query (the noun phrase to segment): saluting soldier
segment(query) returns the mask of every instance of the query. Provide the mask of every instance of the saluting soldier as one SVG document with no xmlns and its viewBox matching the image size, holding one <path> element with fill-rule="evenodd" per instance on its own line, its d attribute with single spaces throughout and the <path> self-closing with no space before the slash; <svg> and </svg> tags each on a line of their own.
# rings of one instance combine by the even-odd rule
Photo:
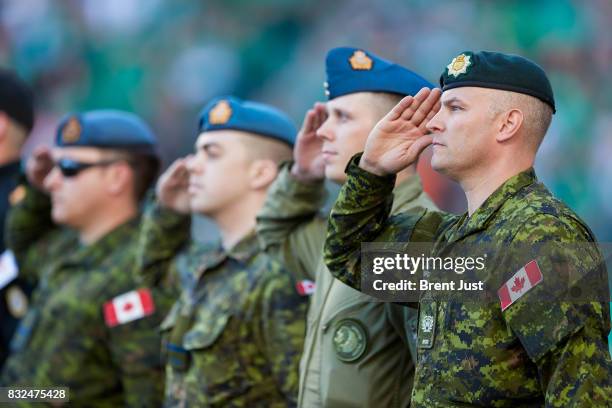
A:
<svg viewBox="0 0 612 408">
<path fill-rule="evenodd" d="M 298 363 L 303 343 L 307 302 L 297 292 L 290 274 L 261 251 L 255 232 L 255 217 L 264 202 L 267 189 L 276 177 L 278 163 L 290 158 L 297 130 L 285 114 L 270 106 L 233 97 L 221 97 L 210 102 L 201 113 L 194 155 L 177 160 L 159 179 L 156 199 L 148 208 L 141 232 L 139 271 L 145 280 L 152 285 L 176 291 L 176 303 L 161 325 L 166 368 L 165 406 L 206 407 L 244 406 L 283 407 L 296 405 L 298 385 Z M 190 240 L 190 214 L 208 215 L 219 228 L 221 240 L 212 244 L 203 244 Z"/>
<path fill-rule="evenodd" d="M 496 301 L 441 300 L 428 290 L 420 300 L 418 355 L 412 403 L 413 407 L 478 406 L 514 407 L 519 406 L 575 407 L 610 406 L 612 399 L 612 370 L 607 341 L 610 324 L 607 279 L 600 266 L 602 260 L 591 231 L 575 213 L 555 197 L 537 180 L 533 167 L 536 153 L 556 110 L 552 89 L 545 72 L 534 62 L 519 56 L 484 51 L 463 53 L 452 59 L 439 80 L 443 91 L 440 105 L 440 90 L 423 89 L 414 97 L 405 98 L 378 124 L 369 137 L 363 155 L 354 157 L 347 169 L 348 179 L 333 209 L 325 249 L 326 263 L 336 277 L 356 288 L 360 288 L 359 249 L 360 241 L 396 241 L 398 236 L 428 232 L 434 235 L 433 255 L 466 256 L 458 244 L 487 244 L 497 249 L 486 261 L 488 277 L 500 286 L 491 288 L 500 298 Z M 415 162 L 421 150 L 433 143 L 432 167 L 458 181 L 467 196 L 468 213 L 458 216 L 430 211 L 405 213 L 389 218 L 395 174 Z M 606 296 L 573 299 L 566 297 L 568 289 L 583 288 L 586 281 L 591 288 L 601 287 Z M 561 279 L 559 265 L 585 279 L 575 282 Z M 554 250 L 525 251 L 531 247 L 548 246 Z"/>
<path fill-rule="evenodd" d="M 21 276 L 37 284 L 30 309 L 20 324 L 11 342 L 11 354 L 3 370 L 1 381 L 3 386 L 44 388 L 61 386 L 68 387 L 70 404 L 77 407 L 160 406 L 163 387 L 163 373 L 160 361 L 160 337 L 157 328 L 169 305 L 147 288 L 140 285 L 134 273 L 134 247 L 138 237 L 139 202 L 156 176 L 159 164 L 156 139 L 146 124 L 136 115 L 122 111 L 101 110 L 67 115 L 57 128 L 56 145 L 52 150 L 40 146 L 28 162 L 24 198 L 11 210 L 7 223 L 7 245 L 14 252 Z"/>
<path fill-rule="evenodd" d="M 12 251 L 6 251 L 3 234 L 6 214 L 11 203 L 17 203 L 23 196 L 26 190 L 18 186 L 21 171 L 20 158 L 21 149 L 33 127 L 34 121 L 33 96 L 30 87 L 18 77 L 14 71 L 0 67 L 0 371 L 8 354 L 9 342 L 19 321 L 26 314 L 31 287 L 19 275 Z"/>
<path fill-rule="evenodd" d="M 298 277 L 300 289 L 304 295 L 311 296 L 306 340 L 300 368 L 300 386 L 299 405 L 303 407 L 365 406 L 388 407 L 408 406 L 410 398 L 414 368 L 410 348 L 415 352 L 416 312 L 410 309 L 378 301 L 353 289 L 331 276 L 323 263 L 322 252 L 328 220 L 320 214 L 325 198 L 325 178 L 340 185 L 346 181 L 344 170 L 350 158 L 364 148 L 367 136 L 374 126 L 403 96 L 414 95 L 423 87 L 432 86 L 427 80 L 406 68 L 358 48 L 342 47 L 330 50 L 326 59 L 326 103 L 317 103 L 306 114 L 294 153 L 294 161 L 283 165 L 279 176 L 270 191 L 265 205 L 258 217 L 258 232 L 267 251 L 280 258 Z M 392 212 L 404 211 L 412 207 L 436 208 L 423 190 L 414 164 L 402 170 L 397 178 L 393 192 L 395 200 Z"/>
</svg>

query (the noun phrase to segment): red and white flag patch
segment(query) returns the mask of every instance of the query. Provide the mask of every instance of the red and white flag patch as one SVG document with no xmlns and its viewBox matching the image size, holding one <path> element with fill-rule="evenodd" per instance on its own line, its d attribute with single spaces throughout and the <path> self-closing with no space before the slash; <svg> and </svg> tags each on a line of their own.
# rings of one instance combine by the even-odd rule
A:
<svg viewBox="0 0 612 408">
<path fill-rule="evenodd" d="M 155 310 L 153 298 L 149 290 L 145 288 L 131 291 L 118 296 L 109 301 L 104 304 L 104 316 L 107 327 L 114 327 L 118 325 L 127 323 L 144 317 L 152 314 Z"/>
<path fill-rule="evenodd" d="M 541 271 L 536 261 L 532 260 L 514 274 L 498 291 L 498 295 L 500 299 L 502 312 L 508 308 L 512 304 L 521 297 L 528 291 L 540 283 L 543 279 Z"/>
<path fill-rule="evenodd" d="M 307 280 L 302 280 L 298 282 L 297 281 L 296 288 L 298 293 L 302 296 L 308 296 L 312 295 L 315 291 L 316 287 L 316 285 L 313 281 L 309 280 L 305 279 Z"/>
</svg>

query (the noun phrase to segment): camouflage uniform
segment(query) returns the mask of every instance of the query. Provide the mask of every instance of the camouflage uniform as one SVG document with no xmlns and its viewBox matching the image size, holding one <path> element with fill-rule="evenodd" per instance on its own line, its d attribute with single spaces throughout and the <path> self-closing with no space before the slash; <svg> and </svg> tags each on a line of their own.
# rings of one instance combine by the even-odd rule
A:
<svg viewBox="0 0 612 408">
<path fill-rule="evenodd" d="M 415 349 L 416 331 L 409 329 L 411 325 L 416 327 L 416 312 L 412 309 L 378 301 L 349 287 L 331 276 L 323 263 L 322 252 L 328 220 L 317 215 L 325 198 L 324 183 L 301 183 L 290 175 L 290 165 L 284 165 L 277 179 L 270 189 L 267 200 L 258 217 L 258 233 L 267 251 L 278 256 L 299 279 L 315 280 L 316 286 L 309 308 L 306 340 L 300 367 L 300 386 L 299 405 L 305 407 L 328 406 L 374 406 L 387 407 L 408 406 L 414 371 L 413 360 L 405 345 L 410 345 Z M 402 183 L 394 190 L 395 200 L 394 212 L 418 206 L 435 208 L 422 189 L 418 175 Z M 349 333 L 357 329 L 366 335 L 356 337 L 361 340 L 350 345 L 340 342 L 343 332 Z M 404 327 L 404 319 L 409 321 Z"/>
<path fill-rule="evenodd" d="M 178 300 L 161 326 L 166 354 L 166 406 L 200 407 L 205 406 L 258 406 L 277 407 L 294 406 L 297 395 L 298 379 L 298 362 L 304 339 L 306 303 L 297 293 L 288 273 L 262 253 L 254 234 L 249 235 L 229 251 L 189 241 L 189 218 L 176 214 L 152 204 L 146 213 L 141 232 L 140 268 L 144 278 L 150 283 L 174 288 L 179 291 Z"/>
<path fill-rule="evenodd" d="M 50 217 L 50 202 L 49 197 L 29 187 L 24 200 L 12 210 L 7 221 L 7 244 L 14 252 L 20 268 L 20 275 L 37 284 L 30 309 L 22 321 L 11 344 L 12 353 L 5 365 L 1 381 L 4 386 L 68 386 L 71 406 L 96 407 L 114 407 L 121 406 L 154 407 L 161 403 L 163 388 L 163 373 L 160 360 L 160 337 L 157 329 L 165 306 L 154 296 L 157 311 L 146 317 L 112 327 L 105 325 L 103 305 L 115 297 L 139 287 L 131 273 L 134 267 L 133 243 L 138 237 L 138 219 L 134 219 L 118 227 L 91 245 L 82 246 L 75 232 L 54 227 Z"/>
<path fill-rule="evenodd" d="M 612 400 L 612 369 L 607 342 L 610 318 L 607 304 L 596 302 L 544 302 L 538 300 L 557 290 L 550 259 L 538 258 L 538 263 L 543 274 L 542 284 L 535 287 L 502 312 L 500 303 L 437 302 L 427 291 L 420 301 L 419 332 L 419 349 L 412 403 L 414 407 L 469 406 L 512 407 L 523 406 L 608 406 Z M 509 179 L 481 205 L 471 217 L 429 212 L 404 213 L 388 219 L 394 177 L 378 177 L 358 168 L 358 156 L 352 160 L 348 170 L 349 177 L 332 212 L 328 237 L 325 248 L 326 263 L 335 276 L 354 287 L 360 287 L 359 243 L 376 240 L 389 241 L 404 241 L 413 233 L 429 231 L 435 242 L 434 253 L 453 256 L 464 255 L 453 252 L 453 243 L 534 244 L 553 241 L 563 244 L 592 241 L 591 233 L 583 222 L 568 208 L 560 202 L 538 181 L 532 168 Z M 598 251 L 594 249 L 581 253 L 568 252 L 563 254 L 572 266 L 586 265 L 593 266 L 602 260 Z M 488 261 L 502 283 L 525 263 L 510 264 L 500 256 Z M 605 277 L 598 274 L 599 286 L 607 288 Z M 425 330 L 424 320 L 434 323 Z"/>
<path fill-rule="evenodd" d="M 20 319 L 25 315 L 28 305 L 28 301 L 32 288 L 21 278 L 10 273 L 8 268 L 4 269 L 0 261 L 0 372 L 5 360 L 8 356 L 9 343 Z M 0 257 L 2 257 L 6 248 L 3 235 L 6 215 L 10 207 L 10 203 L 15 200 L 19 200 L 22 189 L 18 188 L 19 178 L 21 167 L 20 162 L 16 161 L 0 167 Z"/>
</svg>

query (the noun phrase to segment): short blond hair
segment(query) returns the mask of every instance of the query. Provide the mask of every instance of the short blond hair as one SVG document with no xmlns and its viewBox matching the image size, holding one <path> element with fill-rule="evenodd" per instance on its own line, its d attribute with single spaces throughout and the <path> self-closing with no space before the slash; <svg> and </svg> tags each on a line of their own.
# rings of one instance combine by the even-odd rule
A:
<svg viewBox="0 0 612 408">
<path fill-rule="evenodd" d="M 553 110 L 549 105 L 537 98 L 532 96 L 515 92 L 505 91 L 491 101 L 490 109 L 494 116 L 512 109 L 519 109 L 523 114 L 523 123 L 526 139 L 535 150 L 537 150 L 549 128 L 552 120 Z"/>
<path fill-rule="evenodd" d="M 282 141 L 269 137 L 251 133 L 244 132 L 244 137 L 241 138 L 241 142 L 247 147 L 247 155 L 250 160 L 270 160 L 278 164 L 279 164 L 292 158 L 292 147 L 288 144 Z"/>
</svg>

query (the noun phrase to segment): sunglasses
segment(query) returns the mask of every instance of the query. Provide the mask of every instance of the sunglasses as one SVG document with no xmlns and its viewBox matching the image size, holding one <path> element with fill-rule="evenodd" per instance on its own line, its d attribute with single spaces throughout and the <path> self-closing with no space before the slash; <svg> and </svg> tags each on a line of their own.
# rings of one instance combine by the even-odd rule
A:
<svg viewBox="0 0 612 408">
<path fill-rule="evenodd" d="M 64 158 L 59 160 L 54 164 L 60 170 L 61 174 L 65 177 L 74 177 L 78 175 L 82 171 L 92 167 L 101 166 L 107 166 L 115 163 L 119 161 L 118 159 L 102 161 L 91 163 L 86 163 L 77 161 L 70 159 Z"/>
</svg>

